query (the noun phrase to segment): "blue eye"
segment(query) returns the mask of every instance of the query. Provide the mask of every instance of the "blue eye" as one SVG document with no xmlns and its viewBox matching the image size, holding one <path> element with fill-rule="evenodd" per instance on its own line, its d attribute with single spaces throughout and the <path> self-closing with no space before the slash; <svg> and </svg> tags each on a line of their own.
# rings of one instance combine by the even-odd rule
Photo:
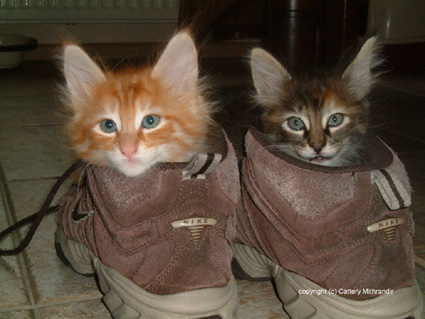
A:
<svg viewBox="0 0 425 319">
<path fill-rule="evenodd" d="M 103 119 L 100 123 L 100 127 L 104 132 L 108 133 L 112 133 L 116 131 L 117 129 L 116 123 L 112 120 L 108 119 L 104 120 Z"/>
<path fill-rule="evenodd" d="M 289 127 L 293 130 L 300 131 L 298 130 L 304 129 L 305 125 L 303 121 L 300 119 L 296 117 L 292 117 L 287 120 L 287 122 Z"/>
<path fill-rule="evenodd" d="M 142 124 L 144 128 L 149 129 L 156 127 L 159 123 L 160 121 L 160 117 L 155 115 L 148 115 L 143 119 Z"/>
<path fill-rule="evenodd" d="M 343 123 L 344 116 L 343 114 L 337 113 L 332 115 L 331 115 L 328 120 L 328 126 L 335 127 L 341 125 L 342 121 Z"/>
</svg>

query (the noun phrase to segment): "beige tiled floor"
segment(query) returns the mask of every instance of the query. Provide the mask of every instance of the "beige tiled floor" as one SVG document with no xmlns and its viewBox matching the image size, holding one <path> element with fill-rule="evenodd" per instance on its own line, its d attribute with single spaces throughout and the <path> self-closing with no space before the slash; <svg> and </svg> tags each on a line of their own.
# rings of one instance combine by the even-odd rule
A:
<svg viewBox="0 0 425 319">
<path fill-rule="evenodd" d="M 3 229 L 17 220 L 38 210 L 56 178 L 61 175 L 71 162 L 68 151 L 63 145 L 59 103 L 55 95 L 58 73 L 50 63 L 37 62 L 33 63 L 27 62 L 22 67 L 12 70 L 0 70 L 0 185 L 1 189 L 0 206 L 0 229 Z M 62 264 L 56 255 L 53 241 L 56 224 L 55 216 L 51 215 L 44 220 L 33 241 L 25 252 L 17 256 L 0 257 L 0 318 L 109 318 L 110 314 L 101 301 L 101 296 L 94 278 L 80 276 Z M 388 143 L 399 153 L 407 168 L 415 192 L 413 196 L 413 209 L 417 223 L 415 245 L 419 259 L 425 256 L 425 146 L 420 137 L 414 136 L 408 139 L 409 132 L 392 130 L 390 125 L 383 134 Z M 240 300 L 239 318 L 250 319 L 287 318 L 270 282 L 256 283 L 238 281 Z M 222 80 L 218 81 L 229 90 L 234 85 L 239 86 L 247 83 L 246 76 L 239 78 L 222 70 L 216 73 Z M 0 243 L 0 248 L 9 248 L 15 246 L 25 233 L 24 229 Z M 425 270 L 417 266 L 417 278 L 421 286 L 425 291 Z M 386 89 L 397 90 L 397 81 L 388 78 Z M 423 91 L 418 84 L 412 94 L 425 94 L 425 87 Z M 230 135 L 238 140 L 234 141 L 237 146 L 240 136 L 236 133 Z M 398 93 L 409 94 L 404 87 Z M 235 115 L 238 111 L 230 110 L 227 114 Z M 425 267 L 425 260 L 419 260 Z"/>
</svg>

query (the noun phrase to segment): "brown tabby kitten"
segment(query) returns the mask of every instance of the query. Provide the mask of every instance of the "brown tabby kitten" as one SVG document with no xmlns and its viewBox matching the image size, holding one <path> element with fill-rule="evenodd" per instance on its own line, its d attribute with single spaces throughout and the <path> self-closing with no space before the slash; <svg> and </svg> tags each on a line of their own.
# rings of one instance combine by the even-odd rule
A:
<svg viewBox="0 0 425 319">
<path fill-rule="evenodd" d="M 67 123 L 67 131 L 73 150 L 78 157 L 89 163 L 101 166 L 109 166 L 128 176 L 139 176 L 158 162 L 180 162 L 189 161 L 197 152 L 205 152 L 207 148 L 207 136 L 210 129 L 214 124 L 210 117 L 214 106 L 205 99 L 205 89 L 198 77 L 198 59 L 196 47 L 189 32 L 180 32 L 172 38 L 154 66 L 130 67 L 117 71 L 103 69 L 76 44 L 65 45 L 62 60 L 66 84 L 63 89 L 64 103 L 70 114 Z"/>
<path fill-rule="evenodd" d="M 377 77 L 370 71 L 380 63 L 378 59 L 376 37 L 367 40 L 355 58 L 342 74 L 314 75 L 293 78 L 288 72 L 277 60 L 264 50 L 257 48 L 252 50 L 250 60 L 253 78 L 256 91 L 255 97 L 263 112 L 262 122 L 264 131 L 278 148 L 290 155 L 305 161 L 326 166 L 345 166 L 361 164 L 361 158 L 366 136 L 370 133 L 368 101 L 367 96 Z"/>
</svg>

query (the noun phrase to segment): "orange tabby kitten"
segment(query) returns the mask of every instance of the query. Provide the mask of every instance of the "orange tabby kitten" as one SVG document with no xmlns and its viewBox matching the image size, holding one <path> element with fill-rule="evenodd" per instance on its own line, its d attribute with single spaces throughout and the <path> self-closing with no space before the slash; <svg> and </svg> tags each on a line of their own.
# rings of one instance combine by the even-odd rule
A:
<svg viewBox="0 0 425 319">
<path fill-rule="evenodd" d="M 70 109 L 72 114 L 67 126 L 67 131 L 73 148 L 78 156 L 86 162 L 101 166 L 109 166 L 128 176 L 136 176 L 142 174 L 156 163 L 163 162 L 180 162 L 189 161 L 196 153 L 205 151 L 207 133 L 212 122 L 209 117 L 213 106 L 204 99 L 202 86 L 198 78 L 197 52 L 191 36 L 186 32 L 180 32 L 172 38 L 157 62 L 153 67 L 129 67 L 120 71 L 103 70 L 76 44 L 65 45 L 63 55 L 63 69 L 66 81 L 64 89 L 65 105 Z"/>
</svg>

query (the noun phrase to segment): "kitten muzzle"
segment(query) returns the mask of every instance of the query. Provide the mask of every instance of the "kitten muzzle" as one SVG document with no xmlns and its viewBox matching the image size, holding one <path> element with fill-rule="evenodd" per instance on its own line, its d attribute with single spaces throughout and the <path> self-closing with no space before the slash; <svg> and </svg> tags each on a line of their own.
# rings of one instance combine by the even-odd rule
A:
<svg viewBox="0 0 425 319">
<path fill-rule="evenodd" d="M 321 157 L 323 156 L 319 156 L 309 159 L 310 162 L 316 163 L 320 163 L 330 159 L 331 158 Z"/>
</svg>

